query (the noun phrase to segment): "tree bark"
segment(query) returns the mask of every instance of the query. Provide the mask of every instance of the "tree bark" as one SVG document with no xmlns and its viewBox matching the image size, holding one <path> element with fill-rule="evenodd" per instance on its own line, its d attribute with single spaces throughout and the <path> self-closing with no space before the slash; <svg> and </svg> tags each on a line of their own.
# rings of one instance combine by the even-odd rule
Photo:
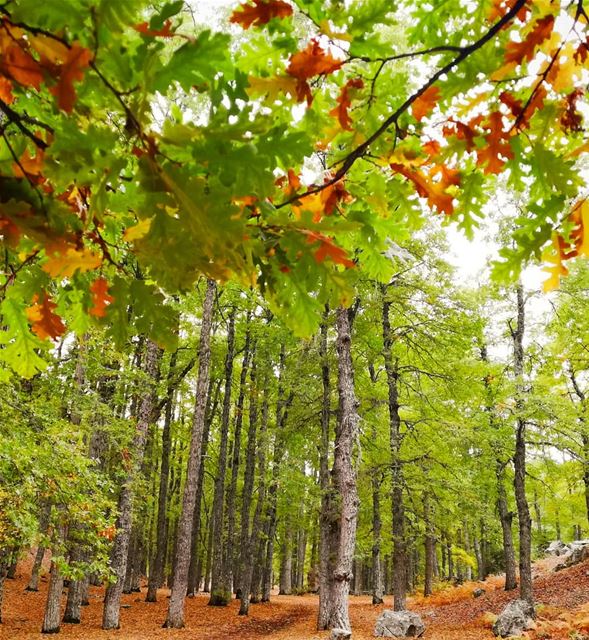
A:
<svg viewBox="0 0 589 640">
<path fill-rule="evenodd" d="M 238 543 L 235 532 L 236 528 L 236 508 L 237 486 L 239 473 L 241 452 L 241 437 L 247 378 L 251 354 L 250 342 L 251 336 L 249 324 L 250 316 L 248 312 L 244 350 L 244 354 L 240 376 L 240 381 L 234 428 L 230 483 L 227 495 L 226 506 L 227 520 L 226 541 L 224 551 L 223 566 L 221 580 L 222 592 L 216 594 L 212 588 L 210 604 L 226 605 L 230 601 L 232 592 L 236 587 L 237 562 L 239 557 L 237 550 Z M 224 595 L 228 600 L 224 602 L 223 597 Z M 219 603 L 215 601 L 220 597 Z"/>
<path fill-rule="evenodd" d="M 39 545 L 36 552 L 34 563 L 32 568 L 30 580 L 25 590 L 34 592 L 38 591 L 39 578 L 43 560 L 46 550 L 45 546 Z M 49 524 L 51 509 L 51 505 L 49 502 L 45 502 L 41 508 L 39 518 L 39 530 L 42 534 L 46 534 Z"/>
<path fill-rule="evenodd" d="M 431 502 L 429 494 L 425 492 L 423 500 L 425 531 L 425 540 L 424 549 L 425 557 L 424 580 L 424 596 L 427 597 L 433 594 L 433 583 L 435 559 L 435 538 L 433 526 L 433 518 Z"/>
<path fill-rule="evenodd" d="M 517 327 L 511 331 L 514 345 L 514 373 L 516 381 L 516 407 L 517 411 L 515 452 L 514 459 L 514 485 L 519 525 L 519 546 L 520 598 L 533 605 L 533 591 L 531 561 L 531 531 L 532 525 L 526 493 L 526 445 L 525 441 L 526 433 L 526 423 L 523 414 L 524 405 L 523 396 L 523 362 L 524 358 L 523 341 L 525 322 L 525 314 L 523 288 L 521 284 L 516 287 L 517 299 Z"/>
<path fill-rule="evenodd" d="M 376 469 L 372 469 L 371 474 L 372 496 L 372 536 L 373 540 L 372 551 L 372 605 L 383 604 L 384 588 L 382 575 L 381 556 L 381 546 L 382 524 L 380 504 L 380 495 L 381 479 Z M 376 427 L 373 432 L 373 437 L 376 441 Z"/>
<path fill-rule="evenodd" d="M 164 420 L 161 438 L 162 445 L 159 482 L 155 553 L 150 564 L 146 602 L 157 602 L 157 591 L 163 584 L 168 532 L 168 520 L 167 516 L 168 500 L 168 488 L 170 472 L 170 456 L 172 441 L 171 426 L 174 410 L 174 396 L 175 390 L 174 377 L 176 373 L 178 350 L 171 354 L 170 359 L 167 380 L 164 414 Z"/>
<path fill-rule="evenodd" d="M 186 595 L 191 546 L 191 537 L 198 476 L 201 459 L 201 450 L 209 383 L 211 329 L 213 317 L 213 308 L 216 290 L 215 281 L 208 279 L 203 307 L 199 346 L 199 362 L 194 413 L 193 417 L 185 483 L 181 512 L 177 528 L 172 585 L 167 617 L 164 626 L 168 628 L 182 628 L 184 624 L 184 604 Z"/>
<path fill-rule="evenodd" d="M 407 560 L 405 534 L 405 520 L 403 496 L 403 487 L 404 483 L 402 463 L 400 459 L 400 452 L 402 443 L 401 422 L 399 410 L 398 385 L 399 378 L 398 361 L 392 357 L 392 343 L 393 339 L 390 321 L 390 307 L 391 303 L 386 296 L 386 289 L 383 289 L 382 316 L 383 344 L 383 357 L 387 379 L 390 434 L 392 493 L 392 523 L 393 545 L 393 583 L 394 611 L 406 610 Z"/>
<path fill-rule="evenodd" d="M 509 509 L 507 495 L 505 487 L 505 463 L 497 456 L 495 462 L 495 470 L 497 494 L 496 504 L 502 530 L 503 552 L 505 575 L 505 584 L 504 589 L 508 591 L 517 588 L 515 551 L 513 540 L 512 526 L 513 514 Z M 497 429 L 491 385 L 491 375 L 487 374 L 484 379 L 484 384 L 486 392 L 486 403 L 485 410 L 488 414 L 490 428 Z M 488 365 L 489 361 L 486 344 L 483 343 L 480 348 L 481 360 Z"/>
<path fill-rule="evenodd" d="M 197 568 L 199 561 L 199 543 L 201 527 L 201 507 L 205 486 L 205 466 L 208 449 L 210 432 L 211 425 L 217 410 L 220 388 L 222 380 L 218 380 L 213 394 L 209 391 L 209 405 L 206 413 L 205 424 L 202 441 L 201 459 L 197 484 L 197 488 L 193 520 L 193 527 L 191 536 L 192 540 L 192 548 L 188 578 L 188 595 L 193 598 L 198 591 L 199 583 L 197 579 Z"/>
<path fill-rule="evenodd" d="M 47 634 L 59 633 L 60 629 L 61 607 L 61 599 L 64 581 L 56 563 L 52 561 L 51 565 L 49 582 L 43 623 L 42 628 L 42 633 Z"/>
<path fill-rule="evenodd" d="M 144 455 L 148 429 L 153 416 L 155 397 L 154 383 L 157 377 L 161 352 L 156 343 L 149 339 L 147 346 L 145 369 L 149 382 L 146 386 L 141 396 L 136 430 L 132 448 L 132 458 L 128 465 L 127 474 L 119 495 L 119 512 L 117 520 L 117 530 L 111 554 L 110 566 L 115 575 L 115 580 L 107 587 L 105 595 L 102 622 L 102 628 L 107 630 L 120 628 L 120 604 L 127 567 L 128 554 L 132 524 L 133 492 L 133 483 L 141 468 Z"/>
<path fill-rule="evenodd" d="M 339 527 L 331 596 L 331 607 L 329 627 L 351 631 L 348 606 L 350 583 L 352 576 L 352 563 L 354 554 L 359 501 L 358 497 L 355 465 L 353 460 L 355 443 L 358 437 L 359 416 L 357 412 L 358 404 L 355 393 L 353 365 L 351 351 L 351 334 L 352 310 L 339 307 L 336 313 L 336 324 L 337 332 L 336 347 L 338 358 L 338 411 L 332 475 L 334 487 L 338 497 L 339 515 Z"/>
<path fill-rule="evenodd" d="M 235 322 L 236 311 L 233 307 L 229 315 L 227 333 L 227 348 L 224 369 L 225 382 L 221 426 L 217 471 L 214 486 L 214 493 L 211 520 L 212 541 L 211 568 L 211 596 L 208 605 L 223 606 L 227 605 L 230 599 L 230 587 L 228 580 L 223 571 L 224 537 L 224 501 L 227 460 L 228 437 L 231 409 L 231 400 L 234 362 Z"/>
</svg>

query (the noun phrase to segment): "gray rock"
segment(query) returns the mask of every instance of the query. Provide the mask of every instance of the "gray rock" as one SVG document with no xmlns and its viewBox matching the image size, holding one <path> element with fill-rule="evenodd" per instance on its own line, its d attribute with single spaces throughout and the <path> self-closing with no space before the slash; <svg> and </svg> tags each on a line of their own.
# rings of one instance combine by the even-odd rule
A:
<svg viewBox="0 0 589 640">
<path fill-rule="evenodd" d="M 425 626 L 419 615 L 413 612 L 407 611 L 401 611 L 385 610 L 377 620 L 374 632 L 375 637 L 391 637 L 395 638 L 414 637 L 419 637 L 425 632 Z"/>
<path fill-rule="evenodd" d="M 331 630 L 330 640 L 349 640 L 352 635 L 351 631 L 341 628 L 335 628 Z"/>
<path fill-rule="evenodd" d="M 571 542 L 568 546 L 568 552 L 563 557 L 563 562 L 558 564 L 553 571 L 558 571 L 580 563 L 589 558 L 589 540 L 578 540 Z"/>
<path fill-rule="evenodd" d="M 474 598 L 478 598 L 482 596 L 486 593 L 485 589 L 480 588 L 476 588 L 473 592 L 473 596 Z"/>
<path fill-rule="evenodd" d="M 535 614 L 533 606 L 524 600 L 519 599 L 513 601 L 508 604 L 498 617 L 493 627 L 493 631 L 496 636 L 506 637 L 511 636 L 520 636 L 525 630 L 533 627 Z"/>
<path fill-rule="evenodd" d="M 557 541 L 552 541 L 549 545 L 546 550 L 546 554 L 549 555 L 559 556 L 564 555 L 570 551 L 570 547 L 566 544 L 559 540 L 555 540 Z"/>
</svg>

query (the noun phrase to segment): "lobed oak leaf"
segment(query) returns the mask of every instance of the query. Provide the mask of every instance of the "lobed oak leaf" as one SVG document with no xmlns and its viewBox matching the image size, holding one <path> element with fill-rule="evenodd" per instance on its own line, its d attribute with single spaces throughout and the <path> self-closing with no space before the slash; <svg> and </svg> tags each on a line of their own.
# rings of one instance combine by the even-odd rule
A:
<svg viewBox="0 0 589 640">
<path fill-rule="evenodd" d="M 451 215 L 454 211 L 453 196 L 447 189 L 457 186 L 460 182 L 459 174 L 457 171 L 439 167 L 432 170 L 432 175 L 441 174 L 441 179 L 437 182 L 418 169 L 414 168 L 410 168 L 398 163 L 391 163 L 392 170 L 402 175 L 413 183 L 419 196 L 426 198 L 429 205 L 430 206 L 447 215 Z"/>
<path fill-rule="evenodd" d="M 49 338 L 55 339 L 64 333 L 66 329 L 60 316 L 53 312 L 57 305 L 48 296 L 44 291 L 41 298 L 36 294 L 33 298 L 31 306 L 26 309 L 26 315 L 28 320 L 31 324 L 32 331 L 42 340 Z"/>
<path fill-rule="evenodd" d="M 108 294 L 109 284 L 105 278 L 99 277 L 94 281 L 90 287 L 92 305 L 89 310 L 89 314 L 96 317 L 106 317 L 106 309 L 108 305 L 114 301 L 114 298 Z"/>
<path fill-rule="evenodd" d="M 565 132 L 577 132 L 583 129 L 582 125 L 583 119 L 582 114 L 577 109 L 577 101 L 584 93 L 582 89 L 577 89 L 566 96 L 563 102 L 564 104 L 564 110 L 560 119 L 560 123 Z"/>
<path fill-rule="evenodd" d="M 519 64 L 524 60 L 531 61 L 534 57 L 536 48 L 552 34 L 555 20 L 554 15 L 551 14 L 537 20 L 534 27 L 522 42 L 508 42 L 506 46 L 505 57 L 505 62 Z"/>
<path fill-rule="evenodd" d="M 290 57 L 288 66 L 286 70 L 288 74 L 302 81 L 304 81 L 317 75 L 323 75 L 332 73 L 341 67 L 343 63 L 343 60 L 338 60 L 324 50 L 316 39 L 313 39 L 304 50 L 294 54 Z"/>
<path fill-rule="evenodd" d="M 439 88 L 435 86 L 431 86 L 418 96 L 414 101 L 412 105 L 412 114 L 417 121 L 420 121 L 433 110 L 440 97 L 440 92 Z"/>
<path fill-rule="evenodd" d="M 521 114 L 523 109 L 523 105 L 521 101 L 515 98 L 513 95 L 506 91 L 503 91 L 499 97 L 500 101 L 507 106 L 515 117 L 519 117 Z"/>
<path fill-rule="evenodd" d="M 72 247 L 62 248 L 60 247 L 57 251 L 47 250 L 48 258 L 46 262 L 42 265 L 42 269 L 53 278 L 62 277 L 72 277 L 77 271 L 84 272 L 93 270 L 99 267 L 102 263 L 102 257 L 98 254 L 86 248 L 76 249 Z"/>
<path fill-rule="evenodd" d="M 151 29 L 148 22 L 144 22 L 134 25 L 134 29 L 140 33 L 146 36 L 153 37 L 165 37 L 170 38 L 175 36 L 175 33 L 172 29 L 172 21 L 168 19 L 165 22 L 162 28 L 158 29 Z"/>
<path fill-rule="evenodd" d="M 50 88 L 51 93 L 57 97 L 58 107 L 69 113 L 72 111 L 76 98 L 76 92 L 74 86 L 74 81 L 82 81 L 84 74 L 84 69 L 88 67 L 93 57 L 92 52 L 88 49 L 81 47 L 78 43 L 74 43 L 68 52 L 68 55 L 59 71 L 59 76 L 57 84 Z"/>
<path fill-rule="evenodd" d="M 264 94 L 268 96 L 269 100 L 273 102 L 279 98 L 280 94 L 286 94 L 297 98 L 298 90 L 298 85 L 299 81 L 296 78 L 287 76 L 276 76 L 267 78 L 257 77 L 249 77 L 249 87 L 245 90 L 250 94 Z"/>
<path fill-rule="evenodd" d="M 245 3 L 240 6 L 240 10 L 234 11 L 230 18 L 230 22 L 238 24 L 246 30 L 252 26 L 260 26 L 266 24 L 271 20 L 275 18 L 287 18 L 293 14 L 293 9 L 291 5 L 281 0 L 253 0 L 253 4 Z"/>
<path fill-rule="evenodd" d="M 42 149 L 37 148 L 35 156 L 32 157 L 28 148 L 27 147 L 18 162 L 13 162 L 13 172 L 15 177 L 40 176 L 44 160 L 44 153 Z"/>
<path fill-rule="evenodd" d="M 315 260 L 319 263 L 323 262 L 328 258 L 336 264 L 340 264 L 347 268 L 351 268 L 355 267 L 354 261 L 348 258 L 347 253 L 344 249 L 334 244 L 332 239 L 318 232 L 307 230 L 302 231 L 308 238 L 308 242 L 312 244 L 319 241 L 320 247 L 315 251 L 314 256 Z"/>
<path fill-rule="evenodd" d="M 35 88 L 38 92 L 44 79 L 43 69 L 39 64 L 24 47 L 24 43 L 20 41 L 13 41 L 2 51 L 1 62 L 1 67 L 8 76 L 21 85 Z M 4 40 L 1 44 L 4 45 Z"/>
<path fill-rule="evenodd" d="M 491 6 L 487 17 L 492 22 L 501 18 L 515 6 L 517 0 L 494 0 Z M 517 13 L 517 18 L 522 21 L 525 21 L 532 0 L 527 0 Z"/>
<path fill-rule="evenodd" d="M 510 133 L 503 130 L 503 117 L 500 112 L 496 111 L 491 113 L 487 121 L 487 127 L 490 131 L 485 137 L 486 144 L 476 150 L 477 156 L 477 165 L 484 166 L 484 172 L 488 174 L 498 174 L 502 169 L 506 161 L 514 157 L 509 141 Z"/>
<path fill-rule="evenodd" d="M 364 87 L 364 81 L 360 78 L 352 78 L 344 86 L 337 100 L 337 106 L 329 112 L 329 115 L 337 118 L 343 130 L 353 131 L 352 121 L 349 115 L 349 109 L 351 105 L 351 101 L 352 97 L 351 92 L 352 89 L 360 89 Z"/>
<path fill-rule="evenodd" d="M 143 238 L 150 230 L 152 222 L 152 218 L 146 218 L 135 225 L 126 229 L 123 234 L 124 241 L 131 242 Z"/>
</svg>

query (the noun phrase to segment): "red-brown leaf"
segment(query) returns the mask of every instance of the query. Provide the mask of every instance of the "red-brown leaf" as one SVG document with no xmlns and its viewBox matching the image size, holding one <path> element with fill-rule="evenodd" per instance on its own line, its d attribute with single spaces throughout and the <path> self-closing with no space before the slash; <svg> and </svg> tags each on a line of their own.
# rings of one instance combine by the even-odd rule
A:
<svg viewBox="0 0 589 640">
<path fill-rule="evenodd" d="M 114 301 L 114 298 L 108 294 L 109 285 L 107 279 L 100 277 L 94 281 L 90 287 L 92 304 L 91 308 L 89 310 L 89 314 L 96 317 L 105 317 L 107 306 Z"/>
<path fill-rule="evenodd" d="M 528 62 L 533 59 L 536 47 L 550 36 L 553 30 L 555 18 L 552 14 L 538 20 L 532 30 L 522 42 L 509 42 L 506 47 L 505 60 L 506 63 L 513 63 L 520 64 L 525 58 Z"/>
<path fill-rule="evenodd" d="M 33 304 L 26 309 L 27 318 L 31 324 L 32 331 L 41 339 L 51 338 L 55 339 L 64 333 L 66 329 L 60 316 L 53 312 L 57 305 L 48 297 L 50 296 L 43 292 L 41 301 L 36 294 L 32 299 Z"/>
<path fill-rule="evenodd" d="M 293 9 L 291 5 L 281 0 L 253 0 L 253 4 L 245 3 L 240 6 L 240 10 L 236 10 L 230 17 L 230 22 L 240 24 L 245 30 L 252 26 L 260 26 L 267 23 L 274 18 L 285 18 L 292 15 Z"/>
<path fill-rule="evenodd" d="M 57 84 L 50 89 L 51 93 L 57 97 L 58 106 L 70 114 L 76 101 L 76 92 L 74 86 L 74 81 L 82 81 L 84 73 L 83 70 L 88 67 L 92 59 L 92 52 L 76 43 L 74 43 L 68 52 L 68 56 L 61 67 Z"/>
<path fill-rule="evenodd" d="M 288 74 L 300 80 L 306 80 L 317 75 L 322 75 L 331 73 L 342 67 L 343 61 L 335 59 L 331 54 L 326 52 L 321 46 L 317 40 L 312 40 L 304 50 L 292 55 L 289 62 L 287 69 Z"/>
<path fill-rule="evenodd" d="M 440 92 L 439 88 L 435 86 L 431 86 L 422 93 L 412 104 L 412 113 L 416 120 L 420 121 L 431 112 L 439 100 L 440 96 Z"/>
<path fill-rule="evenodd" d="M 150 29 L 148 22 L 143 22 L 135 25 L 134 29 L 144 35 L 151 37 L 168 37 L 166 38 L 174 37 L 175 33 L 172 29 L 172 24 L 171 20 L 166 20 L 162 28 L 158 29 L 159 30 Z"/>
<path fill-rule="evenodd" d="M 328 113 L 337 118 L 343 130 L 352 131 L 352 121 L 349 115 L 349 109 L 351 105 L 352 94 L 350 90 L 363 88 L 364 84 L 362 78 L 353 78 L 344 85 L 340 94 L 337 100 L 338 105 Z"/>
</svg>

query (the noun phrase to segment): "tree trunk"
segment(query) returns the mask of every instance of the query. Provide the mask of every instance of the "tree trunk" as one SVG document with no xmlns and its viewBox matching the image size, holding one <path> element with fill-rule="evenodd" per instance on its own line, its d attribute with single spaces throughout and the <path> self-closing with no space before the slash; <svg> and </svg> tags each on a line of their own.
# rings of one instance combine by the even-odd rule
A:
<svg viewBox="0 0 589 640">
<path fill-rule="evenodd" d="M 199 366 L 197 380 L 196 395 L 182 507 L 177 529 L 172 585 L 167 617 L 164 626 L 168 628 L 182 628 L 184 624 L 184 603 L 186 594 L 191 547 L 191 538 L 198 477 L 201 458 L 201 449 L 205 418 L 209 380 L 211 332 L 216 285 L 214 281 L 208 279 L 203 307 L 199 347 Z"/>
<path fill-rule="evenodd" d="M 50 634 L 59 633 L 60 629 L 61 607 L 61 599 L 64 581 L 63 577 L 59 571 L 56 563 L 52 561 L 51 565 L 50 576 L 47 595 L 45 612 L 42 629 L 42 633 Z"/>
<path fill-rule="evenodd" d="M 429 494 L 426 492 L 423 499 L 425 530 L 425 540 L 424 549 L 425 557 L 424 580 L 424 596 L 427 597 L 433 594 L 433 583 L 435 559 L 435 539 L 433 527 L 432 507 Z"/>
<path fill-rule="evenodd" d="M 208 605 L 225 606 L 230 600 L 230 588 L 229 580 L 224 571 L 224 531 L 224 501 L 227 460 L 228 435 L 230 419 L 234 361 L 235 321 L 236 311 L 233 307 L 228 317 L 227 348 L 224 370 L 225 383 L 217 471 L 214 486 L 214 493 L 211 520 L 212 541 L 211 574 L 211 596 Z M 246 353 L 249 353 L 249 333 L 246 333 Z"/>
<path fill-rule="evenodd" d="M 120 628 L 120 603 L 127 567 L 128 554 L 132 524 L 133 492 L 133 484 L 141 468 L 144 454 L 148 429 L 153 416 L 155 397 L 154 383 L 157 377 L 161 352 L 156 343 L 149 339 L 147 346 L 145 369 L 149 382 L 142 394 L 138 415 L 137 425 L 132 448 L 132 459 L 127 470 L 127 474 L 120 492 L 118 505 L 117 532 L 112 549 L 110 566 L 115 575 L 115 581 L 108 586 L 105 594 L 102 623 L 102 628 L 107 630 Z"/>
<path fill-rule="evenodd" d="M 279 595 L 290 595 L 292 590 L 292 530 L 288 520 L 285 524 L 285 531 L 281 543 L 280 583 L 279 588 Z"/>
<path fill-rule="evenodd" d="M 328 330 L 327 324 L 329 309 L 326 305 L 320 332 L 319 354 L 321 359 L 322 393 L 321 420 L 321 436 L 319 470 L 319 475 L 321 494 L 321 508 L 319 521 L 320 533 L 319 562 L 319 605 L 317 625 L 317 630 L 326 630 L 329 626 L 334 558 L 331 551 L 335 548 L 334 537 L 337 531 L 337 517 L 334 513 L 334 499 L 330 482 L 329 461 L 331 394 L 330 371 L 327 346 Z"/>
<path fill-rule="evenodd" d="M 503 552 L 505 575 L 505 584 L 504 589 L 508 591 L 517 588 L 515 553 L 513 541 L 512 525 L 513 513 L 509 511 L 505 482 L 505 462 L 496 456 L 495 468 L 497 495 L 496 504 L 502 530 Z M 484 384 L 486 392 L 486 403 L 485 410 L 489 417 L 489 424 L 492 429 L 497 429 L 495 417 L 494 402 L 492 397 L 491 378 L 490 372 L 484 379 Z M 486 344 L 483 343 L 480 348 L 481 360 L 488 365 L 489 361 Z"/>
<path fill-rule="evenodd" d="M 174 351 L 170 357 L 167 381 L 164 414 L 164 421 L 161 438 L 162 445 L 159 482 L 155 553 L 150 564 L 146 602 L 157 602 L 157 591 L 163 584 L 168 532 L 168 520 L 167 516 L 168 500 L 168 488 L 170 472 L 170 456 L 172 441 L 171 426 L 174 410 L 174 396 L 175 388 L 174 377 L 176 373 L 178 351 Z"/>
<path fill-rule="evenodd" d="M 524 406 L 523 395 L 524 391 L 523 386 L 523 341 L 525 316 L 523 289 L 521 283 L 517 288 L 517 327 L 512 332 L 514 347 L 514 372 L 516 380 L 516 406 L 518 414 L 516 424 L 516 439 L 514 461 L 514 485 L 519 525 L 519 546 L 520 598 L 533 605 L 533 591 L 531 561 L 531 530 L 532 524 L 526 494 L 525 484 L 526 478 L 526 423 L 522 414 Z"/>
<path fill-rule="evenodd" d="M 254 487 L 257 439 L 258 405 L 257 366 L 255 344 L 252 350 L 252 364 L 250 372 L 249 426 L 248 430 L 244 476 L 242 495 L 241 522 L 238 583 L 237 593 L 240 600 L 239 615 L 248 615 L 249 605 L 249 596 L 253 566 L 252 561 L 253 548 L 251 547 L 250 526 L 250 513 Z"/>
<path fill-rule="evenodd" d="M 232 591 L 237 587 L 236 573 L 239 555 L 237 551 L 238 542 L 236 536 L 236 508 L 237 486 L 240 466 L 241 446 L 241 433 L 242 429 L 247 377 L 251 353 L 250 344 L 251 339 L 249 325 L 250 318 L 248 313 L 243 363 L 242 363 L 234 429 L 231 471 L 231 476 L 226 504 L 227 520 L 227 537 L 224 551 L 223 568 L 223 585 L 226 589 L 225 593 L 230 600 Z M 228 603 L 220 602 L 221 606 Z M 211 601 L 214 595 L 211 591 Z"/>
<path fill-rule="evenodd" d="M 391 302 L 386 298 L 386 289 L 383 289 L 382 318 L 383 340 L 383 356 L 387 378 L 390 433 L 392 492 L 392 523 L 393 545 L 393 583 L 394 611 L 401 611 L 406 609 L 407 563 L 405 533 L 405 519 L 403 497 L 403 470 L 400 458 L 400 451 L 402 442 L 401 425 L 399 410 L 398 385 L 399 377 L 397 360 L 393 359 L 392 348 L 392 335 L 389 315 Z"/>
<path fill-rule="evenodd" d="M 205 425 L 203 433 L 202 442 L 201 460 L 197 484 L 197 488 L 193 519 L 193 527 L 191 536 L 192 540 L 192 548 L 188 578 L 188 595 L 193 598 L 198 591 L 197 568 L 199 561 L 199 543 L 201 527 L 201 507 L 205 485 L 205 466 L 208 449 L 210 430 L 211 425 L 217 410 L 220 388 L 222 380 L 218 380 L 213 394 L 209 392 L 208 407 L 206 411 Z"/>
<path fill-rule="evenodd" d="M 359 417 L 357 412 L 358 406 L 354 386 L 354 376 L 351 349 L 351 333 L 352 311 L 344 308 L 338 308 L 336 315 L 336 324 L 337 332 L 336 347 L 338 358 L 338 397 L 339 401 L 332 473 L 333 484 L 338 498 L 339 516 L 339 527 L 331 596 L 331 609 L 329 627 L 351 631 L 348 605 L 352 566 L 355 547 L 357 519 L 359 503 L 356 480 L 356 471 L 353 459 L 354 449 L 358 436 Z"/>
<path fill-rule="evenodd" d="M 372 605 L 383 604 L 384 589 L 382 576 L 381 557 L 381 537 L 382 525 L 380 505 L 380 494 L 381 480 L 377 470 L 373 469 L 371 473 L 372 497 L 372 536 L 373 540 L 372 551 Z M 373 431 L 374 442 L 376 440 L 376 427 Z"/>
<path fill-rule="evenodd" d="M 34 563 L 32 568 L 30 580 L 25 590 L 34 592 L 38 591 L 39 579 L 42 564 L 46 549 L 43 545 L 39 545 L 36 552 Z M 49 502 L 45 502 L 41 507 L 39 519 L 39 530 L 42 534 L 46 534 L 49 524 L 51 509 L 51 505 Z"/>
</svg>

